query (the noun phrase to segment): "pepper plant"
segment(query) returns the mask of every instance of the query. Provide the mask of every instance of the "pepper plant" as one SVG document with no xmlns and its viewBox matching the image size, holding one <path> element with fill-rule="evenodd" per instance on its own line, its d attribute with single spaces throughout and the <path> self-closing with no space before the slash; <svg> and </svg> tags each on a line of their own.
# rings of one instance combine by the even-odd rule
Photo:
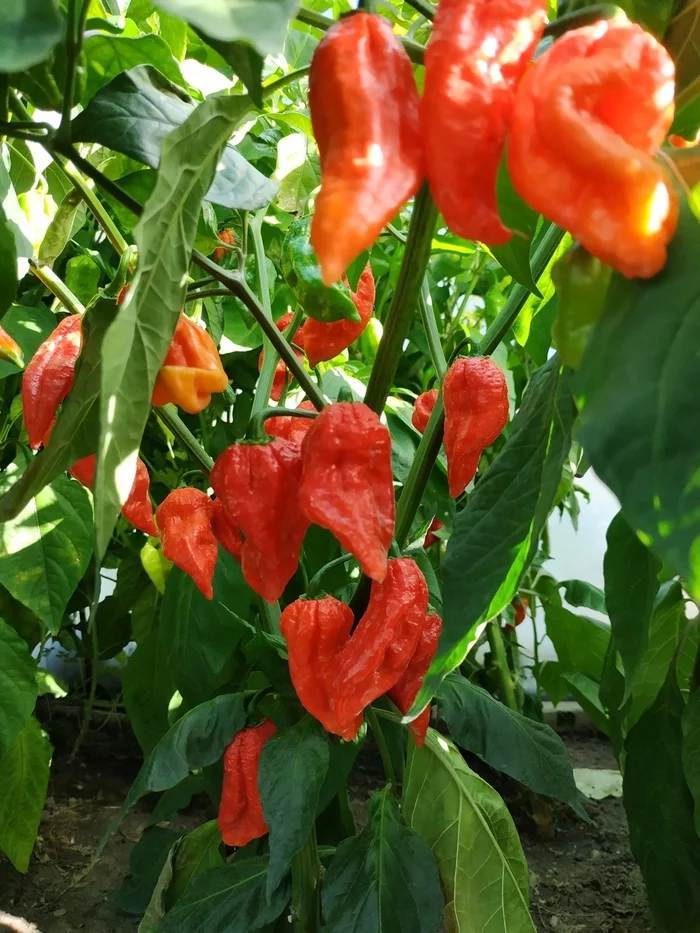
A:
<svg viewBox="0 0 700 933">
<path fill-rule="evenodd" d="M 153 821 L 173 815 L 197 793 L 207 793 L 217 817 L 167 843 L 141 932 L 284 930 L 313 933 L 532 931 L 527 869 L 515 825 L 500 794 L 467 763 L 477 758 L 512 781 L 522 807 L 534 814 L 554 800 L 588 819 L 562 741 L 542 720 L 541 698 L 573 695 L 610 736 L 621 764 L 631 841 L 660 930 L 697 932 L 700 903 L 700 640 L 686 605 L 700 597 L 697 405 L 699 322 L 694 146 L 700 120 L 693 2 L 588 3 L 383 0 L 356 13 L 344 2 L 130 0 L 37 0 L 0 9 L 0 395 L 0 848 L 20 872 L 28 867 L 50 777 L 51 737 L 33 711 L 38 695 L 68 691 L 40 663 L 56 643 L 79 656 L 89 677 L 80 745 L 102 698 L 100 663 L 120 658 L 120 696 L 145 761 L 114 824 L 147 793 L 160 793 Z M 608 528 L 604 591 L 547 574 L 549 514 L 579 509 L 576 478 L 592 467 L 620 500 L 621 511 Z M 357 754 L 375 746 L 387 778 L 358 827 L 349 806 L 348 782 Z M 557 663 L 519 656 L 538 684 L 534 698 L 520 690 L 517 641 L 526 606 L 544 618 Z M 574 609 L 606 611 L 609 627 Z"/>
</svg>

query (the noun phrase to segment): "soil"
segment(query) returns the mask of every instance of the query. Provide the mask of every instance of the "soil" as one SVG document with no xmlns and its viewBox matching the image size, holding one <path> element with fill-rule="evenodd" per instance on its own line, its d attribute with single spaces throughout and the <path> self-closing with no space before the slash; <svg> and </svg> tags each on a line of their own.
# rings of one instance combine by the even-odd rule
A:
<svg viewBox="0 0 700 933">
<path fill-rule="evenodd" d="M 97 844 L 124 799 L 140 765 L 138 750 L 128 732 L 117 734 L 111 729 L 93 732 L 75 760 L 69 761 L 69 740 L 63 745 L 52 729 L 52 739 L 57 747 L 52 767 L 49 793 L 31 866 L 26 875 L 19 874 L 0 855 L 0 910 L 33 922 L 41 933 L 135 933 L 140 917 L 122 911 L 113 903 L 114 894 L 128 871 L 130 853 L 148 824 L 153 801 L 148 799 L 126 816 L 95 866 L 87 872 Z M 538 839 L 538 828 L 519 806 L 513 810 L 531 872 L 532 915 L 539 933 L 650 933 L 653 929 L 645 902 L 641 877 L 630 853 L 622 800 L 610 798 L 587 805 L 593 823 L 586 825 L 563 808 L 555 808 L 550 825 L 552 839 Z M 597 734 L 564 736 L 575 767 L 616 768 L 608 742 Z M 353 778 L 353 810 L 358 822 L 363 822 L 366 799 L 383 781 L 372 753 L 359 758 Z M 213 815 L 201 799 L 173 827 L 188 830 Z"/>
</svg>

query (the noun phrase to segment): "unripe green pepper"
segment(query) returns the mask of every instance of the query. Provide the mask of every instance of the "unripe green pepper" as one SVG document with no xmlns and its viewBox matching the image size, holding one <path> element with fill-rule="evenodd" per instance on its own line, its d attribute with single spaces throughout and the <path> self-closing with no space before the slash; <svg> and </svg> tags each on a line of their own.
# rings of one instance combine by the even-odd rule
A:
<svg viewBox="0 0 700 933">
<path fill-rule="evenodd" d="M 588 338 L 603 309 L 612 273 L 611 267 L 592 256 L 581 245 L 576 245 L 561 258 L 552 269 L 552 280 L 556 288 L 559 309 L 552 330 L 553 341 L 565 365 L 575 369 L 579 364 Z"/>
<path fill-rule="evenodd" d="M 371 361 L 375 359 L 377 352 L 383 333 L 383 325 L 377 318 L 371 317 L 359 339 L 359 345 L 362 356 L 365 361 Z"/>
<path fill-rule="evenodd" d="M 324 323 L 345 319 L 359 323 L 360 318 L 350 293 L 349 287 L 344 283 L 338 283 L 328 287 L 323 284 L 320 269 L 316 255 L 309 241 L 310 216 L 293 222 L 288 231 L 283 244 L 281 258 L 282 271 L 285 279 L 307 316 Z"/>
</svg>

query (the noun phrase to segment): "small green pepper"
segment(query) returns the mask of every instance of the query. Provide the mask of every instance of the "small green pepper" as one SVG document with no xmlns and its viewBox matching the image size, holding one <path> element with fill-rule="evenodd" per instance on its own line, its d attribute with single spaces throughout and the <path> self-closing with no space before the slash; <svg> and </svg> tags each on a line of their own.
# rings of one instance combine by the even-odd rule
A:
<svg viewBox="0 0 700 933">
<path fill-rule="evenodd" d="M 558 311 L 552 330 L 553 341 L 565 365 L 575 369 L 579 364 L 589 336 L 603 309 L 612 273 L 611 267 L 592 256 L 579 244 L 567 252 L 552 268 L 552 280 L 556 288 L 558 303 Z"/>
<path fill-rule="evenodd" d="M 374 361 L 383 333 L 383 328 L 382 324 L 378 319 L 371 317 L 366 326 L 359 339 L 359 345 L 361 353 L 366 362 Z"/>
<path fill-rule="evenodd" d="M 355 322 L 361 321 L 347 285 L 339 283 L 329 287 L 323 284 L 320 269 L 316 255 L 309 241 L 310 216 L 293 222 L 288 231 L 283 244 L 281 258 L 282 271 L 285 279 L 307 316 L 324 323 L 345 319 Z"/>
</svg>

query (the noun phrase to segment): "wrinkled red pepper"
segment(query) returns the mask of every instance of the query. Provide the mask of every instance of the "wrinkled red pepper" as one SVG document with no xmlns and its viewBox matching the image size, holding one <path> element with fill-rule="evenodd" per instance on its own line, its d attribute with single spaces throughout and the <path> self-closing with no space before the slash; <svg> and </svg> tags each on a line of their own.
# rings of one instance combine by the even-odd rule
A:
<svg viewBox="0 0 700 933">
<path fill-rule="evenodd" d="M 434 534 L 434 532 L 444 527 L 444 525 L 438 518 L 434 518 L 428 529 L 424 542 L 424 548 L 432 547 L 435 544 L 439 544 L 441 539 Z"/>
<path fill-rule="evenodd" d="M 219 543 L 234 557 L 239 564 L 241 563 L 243 543 L 239 530 L 228 516 L 221 502 L 218 499 L 214 501 L 214 511 L 211 523 L 212 530 Z"/>
<path fill-rule="evenodd" d="M 271 417 L 265 421 L 265 430 L 268 435 L 282 438 L 300 444 L 311 427 L 313 419 L 283 415 Z M 311 411 L 316 411 L 314 404 L 308 400 L 303 400 L 298 408 L 302 410 Z"/>
<path fill-rule="evenodd" d="M 438 395 L 438 389 L 434 388 L 419 395 L 415 402 L 411 420 L 414 427 L 422 434 L 425 432 L 431 415 L 437 401 Z"/>
<path fill-rule="evenodd" d="M 163 555 L 191 577 L 197 587 L 208 600 L 213 598 L 213 578 L 218 557 L 218 543 L 212 528 L 212 521 L 215 511 L 214 503 L 203 491 L 192 488 L 181 488 L 172 490 L 156 511 L 156 520 L 161 533 Z"/>
<path fill-rule="evenodd" d="M 154 521 L 152 504 L 149 496 L 150 484 L 150 477 L 146 466 L 139 457 L 137 461 L 135 477 L 129 494 L 121 509 L 122 514 L 135 528 L 152 537 L 158 537 L 158 529 Z M 70 468 L 69 473 L 83 485 L 90 489 L 93 487 L 96 464 L 96 455 L 92 454 L 79 460 Z"/>
<path fill-rule="evenodd" d="M 357 322 L 342 320 L 326 323 L 311 318 L 307 319 L 303 329 L 303 347 L 311 366 L 315 367 L 319 362 L 331 360 L 345 350 L 361 336 L 372 316 L 375 298 L 375 284 L 370 264 L 368 262 L 358 281 L 357 292 L 350 293 L 361 320 Z M 343 281 L 348 285 L 347 278 L 343 275 Z"/>
<path fill-rule="evenodd" d="M 443 621 L 437 613 L 428 613 L 426 617 L 413 655 L 402 677 L 388 693 L 404 716 L 409 711 L 418 694 L 436 652 Z M 428 705 L 418 717 L 410 723 L 409 728 L 413 734 L 418 746 L 423 746 L 430 719 L 430 706 Z"/>
<path fill-rule="evenodd" d="M 267 833 L 268 827 L 264 817 L 258 785 L 259 761 L 263 746 L 277 731 L 275 724 L 267 718 L 258 726 L 239 731 L 225 751 L 223 760 L 224 774 L 221 799 L 218 817 L 218 826 L 224 843 L 229 846 L 242 847 Z"/>
</svg>

